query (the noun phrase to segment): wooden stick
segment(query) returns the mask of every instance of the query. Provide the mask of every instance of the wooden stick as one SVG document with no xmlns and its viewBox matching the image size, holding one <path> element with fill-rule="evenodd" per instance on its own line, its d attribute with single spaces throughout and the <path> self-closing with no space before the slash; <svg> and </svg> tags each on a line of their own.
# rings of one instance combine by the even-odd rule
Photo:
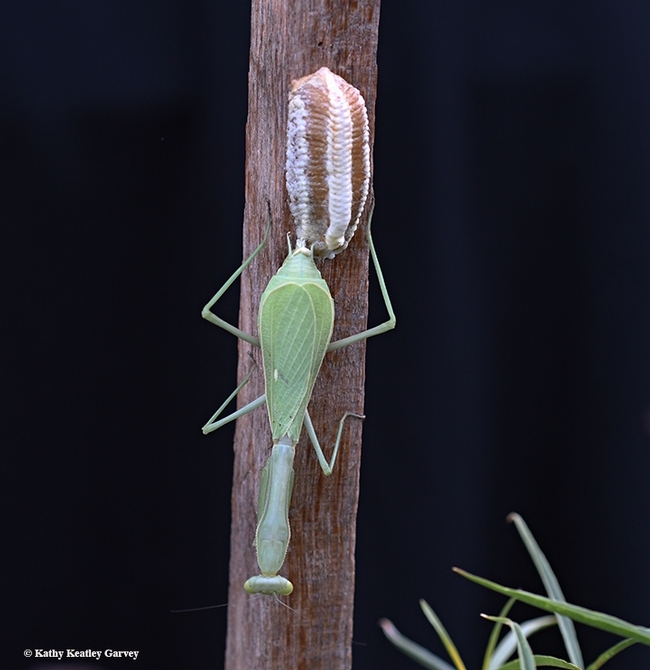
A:
<svg viewBox="0 0 650 670">
<path fill-rule="evenodd" d="M 295 464 L 296 476 L 290 515 L 292 538 L 283 572 L 294 582 L 295 592 L 284 599 L 292 611 L 268 596 L 253 598 L 243 591 L 243 582 L 258 571 L 253 543 L 256 525 L 259 476 L 271 448 L 269 422 L 263 408 L 240 419 L 236 428 L 232 512 L 231 551 L 226 670 L 290 669 L 335 670 L 351 668 L 354 583 L 354 565 L 362 422 L 349 418 L 334 473 L 325 479 L 305 435 L 298 446 Z M 369 112 L 371 147 L 374 137 L 379 0 L 253 0 L 252 7 L 247 136 L 246 200 L 244 227 L 244 257 L 262 240 L 269 202 L 273 220 L 269 244 L 241 277 L 240 328 L 256 334 L 260 294 L 287 254 L 286 232 L 293 232 L 284 182 L 288 93 L 291 81 L 326 66 L 362 91 Z M 365 370 L 365 341 L 327 355 L 310 402 L 310 412 L 325 451 L 334 444 L 338 420 L 347 410 L 363 414 Z M 364 330 L 367 319 L 368 249 L 363 233 L 372 197 L 368 200 L 364 220 L 348 249 L 335 259 L 318 263 L 333 295 L 337 312 L 333 340 Z M 240 340 L 239 378 L 250 372 L 252 355 L 260 368 L 239 398 L 244 404 L 264 392 L 260 352 Z"/>
</svg>

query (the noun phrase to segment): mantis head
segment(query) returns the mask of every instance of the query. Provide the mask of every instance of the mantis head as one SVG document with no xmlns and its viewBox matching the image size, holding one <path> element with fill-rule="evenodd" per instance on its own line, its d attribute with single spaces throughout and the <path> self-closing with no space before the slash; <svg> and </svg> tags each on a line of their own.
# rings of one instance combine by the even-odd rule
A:
<svg viewBox="0 0 650 670">
<path fill-rule="evenodd" d="M 279 595 L 289 595 L 293 590 L 293 585 L 289 580 L 279 575 L 270 576 L 258 575 L 250 578 L 244 583 L 244 589 L 248 594 Z"/>
</svg>

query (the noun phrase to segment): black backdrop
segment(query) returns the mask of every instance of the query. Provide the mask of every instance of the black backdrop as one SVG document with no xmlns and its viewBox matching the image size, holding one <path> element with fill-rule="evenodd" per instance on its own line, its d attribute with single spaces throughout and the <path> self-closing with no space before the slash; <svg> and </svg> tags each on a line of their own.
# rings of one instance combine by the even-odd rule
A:
<svg viewBox="0 0 650 670">
<path fill-rule="evenodd" d="M 643 3 L 383 2 L 381 22 L 375 160 L 375 238 L 398 317 L 398 330 L 370 342 L 357 558 L 354 670 L 416 667 L 386 643 L 375 622 L 387 615 L 407 634 L 445 655 L 416 604 L 424 596 L 437 611 L 471 667 L 476 667 L 490 628 L 478 612 L 496 613 L 502 601 L 449 572 L 452 565 L 536 591 L 542 588 L 506 514 L 518 510 L 528 522 L 555 567 L 568 600 L 650 625 L 649 450 L 650 7 Z M 249 8 L 242 3 L 195 2 L 8 2 L 0 4 L 0 120 L 3 365 L 3 597 L 1 668 L 40 667 L 23 657 L 23 649 L 138 649 L 137 668 L 220 668 L 223 661 L 226 609 L 170 616 L 169 609 L 226 602 L 232 428 L 204 439 L 198 428 L 235 385 L 235 339 L 201 320 L 199 309 L 240 261 Z M 588 661 L 612 639 L 579 627 Z M 610 668 L 646 667 L 650 651 L 630 649 Z M 220 313 L 236 320 L 236 290 L 220 303 Z M 557 651 L 556 633 L 544 633 L 536 648 Z M 376 286 L 371 321 L 384 319 Z M 103 662 L 90 667 L 127 667 L 131 661 Z"/>
</svg>

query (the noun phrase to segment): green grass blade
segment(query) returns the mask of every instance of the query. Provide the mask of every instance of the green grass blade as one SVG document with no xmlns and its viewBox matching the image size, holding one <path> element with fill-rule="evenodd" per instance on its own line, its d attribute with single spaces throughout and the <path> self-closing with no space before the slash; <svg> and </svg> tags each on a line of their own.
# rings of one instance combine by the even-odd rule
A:
<svg viewBox="0 0 650 670">
<path fill-rule="evenodd" d="M 485 653 L 482 666 L 482 670 L 493 670 L 493 659 L 498 640 L 503 624 L 498 622 L 496 622 L 491 633 Z M 499 617 L 506 617 L 516 600 L 511 597 L 506 603 L 500 612 Z"/>
<path fill-rule="evenodd" d="M 456 670 L 453 666 L 421 646 L 402 635 L 390 620 L 384 618 L 379 621 L 379 624 L 389 641 L 406 655 L 428 670 Z"/>
<path fill-rule="evenodd" d="M 634 644 L 636 644 L 636 640 L 626 639 L 613 646 L 604 652 L 591 664 L 587 668 L 587 670 L 599 670 L 606 662 L 625 649 Z"/>
<path fill-rule="evenodd" d="M 427 618 L 436 631 L 446 649 L 447 652 L 458 670 L 466 670 L 465 666 L 451 638 L 437 616 L 432 609 L 423 598 L 419 602 L 424 613 Z"/>
<path fill-rule="evenodd" d="M 506 635 L 496 648 L 490 660 L 490 665 L 489 670 L 498 670 L 511 657 L 515 650 L 517 645 L 515 632 L 511 631 L 508 635 Z M 521 623 L 521 628 L 526 638 L 528 638 L 535 633 L 548 627 L 557 624 L 557 617 L 554 615 L 547 615 Z M 500 619 L 505 615 L 500 614 Z"/>
<path fill-rule="evenodd" d="M 457 568 L 452 569 L 467 579 L 506 596 L 511 597 L 549 612 L 566 615 L 575 621 L 637 641 L 650 646 L 650 628 L 634 625 L 616 617 L 564 602 L 560 602 L 519 589 L 505 587 Z"/>
<path fill-rule="evenodd" d="M 576 666 L 569 662 L 559 658 L 543 655 L 534 655 L 534 660 L 537 667 L 552 667 L 561 668 L 567 670 L 579 670 Z M 520 670 L 520 663 L 518 659 L 501 666 L 500 670 Z"/>
<path fill-rule="evenodd" d="M 526 637 L 523 632 L 519 624 L 506 617 L 495 617 L 482 614 L 481 616 L 489 620 L 502 623 L 508 625 L 512 630 L 516 637 L 517 648 L 521 670 L 535 670 L 536 666 L 532 651 Z"/>
<path fill-rule="evenodd" d="M 514 522 L 516 528 L 530 555 L 543 582 L 547 595 L 553 600 L 565 602 L 565 598 L 558 581 L 549 563 L 522 517 L 514 512 L 508 516 L 508 521 Z M 567 617 L 558 616 L 558 624 L 569 658 L 573 664 L 582 669 L 585 667 L 582 654 L 577 637 L 573 621 Z"/>
</svg>

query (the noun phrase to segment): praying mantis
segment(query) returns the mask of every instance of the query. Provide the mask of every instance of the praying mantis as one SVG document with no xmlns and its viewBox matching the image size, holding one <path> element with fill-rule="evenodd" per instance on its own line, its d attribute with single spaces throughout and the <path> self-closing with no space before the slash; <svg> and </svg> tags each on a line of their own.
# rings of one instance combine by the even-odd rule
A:
<svg viewBox="0 0 650 670">
<path fill-rule="evenodd" d="M 262 350 L 266 393 L 223 419 L 217 419 L 250 378 L 251 372 L 202 428 L 206 434 L 266 403 L 272 432 L 272 450 L 261 475 L 255 543 L 260 574 L 245 581 L 244 588 L 249 594 L 288 595 L 293 591 L 293 584 L 279 573 L 285 559 L 290 538 L 289 509 L 294 480 L 293 457 L 304 424 L 324 475 L 330 475 L 336 462 L 345 421 L 349 416 L 364 417 L 348 411 L 341 418 L 331 458 L 328 462 L 319 443 L 307 407 L 325 354 L 395 328 L 396 320 L 371 237 L 369 216 L 367 239 L 389 319 L 380 325 L 333 342 L 334 304 L 329 288 L 315 265 L 314 257 L 333 258 L 347 247 L 358 225 L 369 193 L 370 175 L 369 127 L 365 101 L 358 90 L 326 67 L 292 82 L 287 127 L 286 183 L 290 209 L 296 225 L 297 239 L 294 249 L 290 243 L 287 257 L 262 294 L 258 314 L 258 337 L 246 333 L 215 315 L 211 310 L 223 294 L 262 250 L 268 237 L 271 215 L 262 242 L 203 308 L 202 317 Z"/>
<path fill-rule="evenodd" d="M 255 539 L 258 563 L 261 574 L 250 578 L 243 585 L 249 594 L 288 595 L 293 591 L 293 585 L 288 579 L 278 574 L 284 562 L 290 538 L 288 513 L 294 478 L 293 461 L 296 447 L 304 424 L 323 473 L 330 476 L 336 461 L 345 420 L 350 416 L 364 417 L 347 411 L 341 419 L 331 458 L 328 463 L 320 445 L 307 409 L 308 403 L 325 354 L 395 328 L 396 320 L 372 239 L 369 222 L 367 234 L 370 251 L 389 319 L 382 324 L 331 343 L 334 318 L 334 304 L 328 287 L 315 264 L 313 251 L 299 241 L 293 250 L 289 242 L 289 252 L 282 266 L 269 282 L 261 297 L 258 318 L 259 338 L 244 332 L 214 314 L 212 308 L 230 286 L 261 251 L 266 243 L 269 226 L 261 243 L 202 309 L 203 318 L 255 346 L 261 347 L 265 379 L 265 394 L 222 419 L 217 418 L 250 378 L 251 372 L 214 414 L 202 429 L 205 435 L 266 403 L 272 432 L 273 448 L 261 475 L 258 503 L 258 522 Z"/>
</svg>

